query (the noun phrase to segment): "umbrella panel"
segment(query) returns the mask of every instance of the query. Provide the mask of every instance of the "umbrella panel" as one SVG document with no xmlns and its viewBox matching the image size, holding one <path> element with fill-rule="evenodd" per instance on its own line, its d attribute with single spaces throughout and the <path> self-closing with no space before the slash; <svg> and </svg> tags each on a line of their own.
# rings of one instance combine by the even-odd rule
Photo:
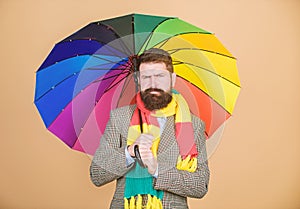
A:
<svg viewBox="0 0 300 209">
<path fill-rule="evenodd" d="M 84 127 L 79 134 L 76 142 L 73 148 L 91 155 L 94 153 L 99 145 L 99 140 L 104 132 L 107 123 L 109 119 L 110 110 L 119 107 L 136 103 L 135 102 L 135 85 L 132 73 L 127 79 L 122 80 L 122 84 L 118 86 L 114 86 L 109 93 L 102 96 L 91 113 Z M 220 125 L 230 117 L 229 113 L 225 111 L 222 107 L 191 83 L 179 77 L 178 76 L 175 87 L 181 93 L 188 103 L 192 113 L 201 118 L 205 123 L 205 132 L 207 137 L 211 136 Z"/>
<path fill-rule="evenodd" d="M 175 71 L 178 75 L 176 89 L 183 94 L 190 106 L 193 113 L 203 119 L 206 124 L 206 133 L 209 138 L 219 126 L 230 116 L 239 91 L 239 81 L 235 64 L 236 60 L 231 55 L 215 37 L 214 35 L 177 18 L 133 14 L 92 23 L 68 37 L 54 47 L 50 54 L 37 72 L 37 82 L 35 103 L 47 127 L 70 147 L 92 155 L 99 143 L 100 137 L 104 131 L 111 109 L 134 103 L 135 85 L 132 76 L 132 64 L 129 57 L 141 53 L 148 48 L 155 47 L 165 49 L 172 55 L 175 66 Z M 217 83 L 217 91 L 213 88 Z M 192 59 L 197 56 L 202 59 Z"/>
</svg>

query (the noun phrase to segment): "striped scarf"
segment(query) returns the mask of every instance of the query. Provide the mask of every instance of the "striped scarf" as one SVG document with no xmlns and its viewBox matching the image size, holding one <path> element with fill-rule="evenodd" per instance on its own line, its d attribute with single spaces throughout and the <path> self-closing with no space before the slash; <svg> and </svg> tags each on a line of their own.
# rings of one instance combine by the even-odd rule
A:
<svg viewBox="0 0 300 209">
<path fill-rule="evenodd" d="M 187 104 L 183 97 L 176 91 L 172 89 L 172 99 L 168 106 L 162 109 L 154 111 L 150 111 L 146 109 L 143 102 L 142 102 L 140 94 L 137 94 L 136 100 L 137 106 L 133 114 L 128 132 L 127 145 L 132 145 L 141 133 L 140 124 L 140 115 L 141 113 L 142 124 L 144 133 L 152 134 L 154 137 L 152 148 L 153 157 L 157 157 L 157 153 L 160 140 L 160 128 L 156 117 L 167 117 L 175 115 L 175 130 L 176 140 L 179 147 L 179 154 L 176 166 L 178 170 L 185 170 L 193 173 L 197 167 L 197 154 L 198 154 L 194 138 L 194 134 L 192 125 L 190 112 Z M 135 166 L 131 171 L 129 171 L 126 175 L 124 195 L 124 209 L 140 209 L 144 208 L 149 209 L 163 209 L 162 205 L 163 191 L 153 189 L 153 177 L 148 172 L 147 168 L 142 168 L 137 162 Z M 147 197 L 147 201 L 142 208 L 143 197 L 145 194 Z"/>
</svg>

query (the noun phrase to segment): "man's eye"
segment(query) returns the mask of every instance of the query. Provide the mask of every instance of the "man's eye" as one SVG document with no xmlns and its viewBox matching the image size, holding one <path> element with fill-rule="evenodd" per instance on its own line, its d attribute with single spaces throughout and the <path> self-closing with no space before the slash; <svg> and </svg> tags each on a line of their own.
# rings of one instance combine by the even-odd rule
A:
<svg viewBox="0 0 300 209">
<path fill-rule="evenodd" d="M 159 74 L 154 76 L 160 78 L 165 77 L 165 75 L 163 74 Z"/>
<path fill-rule="evenodd" d="M 145 80 L 150 78 L 150 76 L 142 76 L 142 80 L 143 78 Z"/>
</svg>

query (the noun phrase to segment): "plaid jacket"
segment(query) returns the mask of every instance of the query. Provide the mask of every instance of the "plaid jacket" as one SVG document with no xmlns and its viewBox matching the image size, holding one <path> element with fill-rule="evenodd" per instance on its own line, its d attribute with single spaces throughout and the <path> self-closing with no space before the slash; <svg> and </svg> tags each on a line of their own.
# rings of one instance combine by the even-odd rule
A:
<svg viewBox="0 0 300 209">
<path fill-rule="evenodd" d="M 182 171 L 176 169 L 176 164 L 179 153 L 179 149 L 175 138 L 174 117 L 168 117 L 165 127 L 162 133 L 157 155 L 158 163 L 158 176 L 153 185 L 155 189 L 164 190 L 163 205 L 163 209 L 188 209 L 187 197 L 197 198 L 201 198 L 207 193 L 209 178 L 209 172 L 207 160 L 204 132 L 204 124 L 197 116 L 192 115 L 192 120 L 198 152 L 198 169 L 193 173 Z M 110 119 L 106 127 L 105 133 L 100 140 L 100 144 L 95 154 L 90 167 L 90 173 L 92 182 L 97 186 L 101 186 L 112 181 L 117 180 L 116 189 L 111 204 L 110 209 L 120 209 L 124 208 L 123 202 L 125 181 L 125 174 L 131 169 L 133 165 L 127 167 L 125 154 L 126 140 L 129 126 L 135 106 L 133 105 L 116 109 L 111 112 Z"/>
</svg>

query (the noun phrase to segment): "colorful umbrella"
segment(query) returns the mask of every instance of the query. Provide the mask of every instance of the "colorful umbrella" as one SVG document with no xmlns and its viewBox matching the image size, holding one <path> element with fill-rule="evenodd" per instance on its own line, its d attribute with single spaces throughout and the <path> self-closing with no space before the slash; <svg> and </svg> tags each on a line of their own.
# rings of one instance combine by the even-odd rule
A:
<svg viewBox="0 0 300 209">
<path fill-rule="evenodd" d="M 213 34 L 190 24 L 178 18 L 135 14 L 123 16 L 91 23 L 55 45 L 51 52 L 36 73 L 36 79 L 35 104 L 47 128 L 71 148 L 93 155 L 99 144 L 100 138 L 104 131 L 111 109 L 134 103 L 134 96 L 136 92 L 134 78 L 135 57 L 147 49 L 155 47 L 163 49 L 169 52 L 173 59 L 174 69 L 178 77 L 175 88 L 185 97 L 193 113 L 200 117 L 206 124 L 206 134 L 208 138 L 231 116 L 240 89 L 240 85 L 235 59 Z"/>
</svg>

